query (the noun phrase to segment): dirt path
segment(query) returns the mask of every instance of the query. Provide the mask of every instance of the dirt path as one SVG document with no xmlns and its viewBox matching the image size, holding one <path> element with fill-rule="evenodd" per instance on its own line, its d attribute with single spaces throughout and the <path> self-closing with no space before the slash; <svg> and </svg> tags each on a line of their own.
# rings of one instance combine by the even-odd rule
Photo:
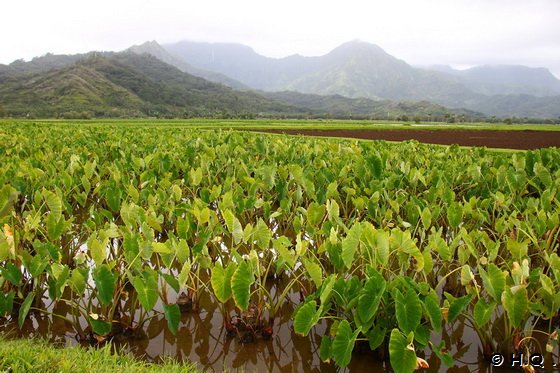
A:
<svg viewBox="0 0 560 373">
<path fill-rule="evenodd" d="M 315 130 L 303 129 L 299 130 L 287 129 L 274 129 L 266 130 L 257 130 L 263 132 L 293 134 L 300 134 L 314 136 L 323 136 L 368 139 L 376 139 L 394 141 L 401 141 L 413 139 L 426 143 L 449 145 L 456 144 L 463 146 L 485 146 L 491 148 L 520 149 L 534 149 L 546 147 L 560 147 L 560 131 L 532 131 L 526 130 L 522 131 L 488 130 L 418 130 L 414 129 L 398 130 L 345 130 L 341 129 L 331 130 Z"/>
</svg>

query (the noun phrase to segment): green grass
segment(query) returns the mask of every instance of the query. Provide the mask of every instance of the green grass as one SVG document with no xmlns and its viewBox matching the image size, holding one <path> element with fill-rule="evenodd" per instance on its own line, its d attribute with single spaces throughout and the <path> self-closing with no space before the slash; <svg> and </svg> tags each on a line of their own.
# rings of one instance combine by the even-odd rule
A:
<svg viewBox="0 0 560 373">
<path fill-rule="evenodd" d="M 381 129 L 416 130 L 420 129 L 439 130 L 462 129 L 467 130 L 502 130 L 507 131 L 524 130 L 547 131 L 560 131 L 560 125 L 546 124 L 514 124 L 510 125 L 485 123 L 461 123 L 449 124 L 445 123 L 423 122 L 418 125 L 408 122 L 386 121 L 352 120 L 304 120 L 286 119 L 282 120 L 276 119 L 240 119 L 236 120 L 228 119 L 109 119 L 77 120 L 62 120 L 58 119 L 36 120 L 8 119 L 0 119 L 0 126 L 4 123 L 39 124 L 53 124 L 68 125 L 79 124 L 97 126 L 110 126 L 114 125 L 125 126 L 142 126 L 189 127 L 205 129 L 225 128 L 246 129 Z"/>
<path fill-rule="evenodd" d="M 170 359 L 160 364 L 143 362 L 123 353 L 113 353 L 110 345 L 100 348 L 85 348 L 76 346 L 62 348 L 56 347 L 41 339 L 10 339 L 0 336 L 0 372 L 94 372 L 98 373 L 107 372 L 179 372 L 194 373 L 198 371 L 194 364 L 182 364 L 175 362 Z"/>
</svg>

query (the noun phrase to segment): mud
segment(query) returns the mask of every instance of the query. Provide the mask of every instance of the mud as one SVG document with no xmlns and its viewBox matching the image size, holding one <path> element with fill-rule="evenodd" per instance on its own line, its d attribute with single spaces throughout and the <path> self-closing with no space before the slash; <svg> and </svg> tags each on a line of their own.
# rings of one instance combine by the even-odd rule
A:
<svg viewBox="0 0 560 373">
<path fill-rule="evenodd" d="M 447 145 L 456 144 L 462 146 L 482 146 L 490 148 L 497 148 L 527 150 L 548 147 L 560 147 L 560 131 L 548 131 L 514 130 L 510 131 L 500 130 L 461 130 L 447 129 L 437 130 L 415 129 L 384 130 L 362 129 L 358 130 L 348 129 L 322 130 L 300 129 L 272 129 L 268 130 L 257 130 L 260 132 L 294 134 L 314 136 L 341 137 L 374 140 L 398 141 L 415 140 L 424 143 Z"/>
</svg>

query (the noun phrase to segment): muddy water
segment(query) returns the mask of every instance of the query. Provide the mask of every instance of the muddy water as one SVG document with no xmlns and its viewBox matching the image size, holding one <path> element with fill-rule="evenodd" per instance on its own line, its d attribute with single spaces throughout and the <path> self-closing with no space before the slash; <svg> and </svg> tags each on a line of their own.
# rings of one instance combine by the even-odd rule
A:
<svg viewBox="0 0 560 373">
<path fill-rule="evenodd" d="M 167 330 L 167 324 L 162 315 L 158 315 L 146 323 L 141 334 L 133 338 L 118 338 L 113 342 L 118 348 L 122 348 L 137 357 L 150 361 L 158 361 L 167 356 L 182 361 L 192 361 L 205 371 L 240 370 L 246 372 L 373 372 L 390 371 L 389 363 L 370 351 L 365 341 L 358 344 L 349 366 L 345 369 L 321 362 L 319 356 L 320 339 L 329 329 L 325 321 L 317 325 L 307 337 L 298 336 L 293 331 L 291 317 L 293 304 L 286 301 L 275 324 L 273 337 L 269 340 L 260 339 L 252 343 L 241 343 L 238 338 L 227 336 L 222 327 L 222 317 L 220 311 L 207 295 L 201 299 L 201 311 L 197 313 L 183 313 L 177 336 Z M 454 357 L 456 366 L 452 368 L 445 367 L 435 355 L 428 354 L 424 357 L 430 365 L 429 372 L 489 372 L 496 371 L 478 352 L 479 346 L 478 339 L 474 331 L 465 322 L 457 321 L 451 329 L 444 329 L 441 337 L 445 342 Z M 61 317 L 46 316 L 39 313 L 32 313 L 20 332 L 15 323 L 8 322 L 0 327 L 0 332 L 6 332 L 13 336 L 45 336 L 58 343 L 69 345 L 78 344 L 72 325 Z M 71 319 L 68 308 L 62 303 L 51 309 L 57 314 Z M 552 362 L 550 357 L 544 362 L 551 368 Z M 431 341 L 437 345 L 440 341 L 439 336 Z M 559 371 L 557 367 L 545 371 Z M 509 370 L 501 368 L 501 372 Z"/>
</svg>

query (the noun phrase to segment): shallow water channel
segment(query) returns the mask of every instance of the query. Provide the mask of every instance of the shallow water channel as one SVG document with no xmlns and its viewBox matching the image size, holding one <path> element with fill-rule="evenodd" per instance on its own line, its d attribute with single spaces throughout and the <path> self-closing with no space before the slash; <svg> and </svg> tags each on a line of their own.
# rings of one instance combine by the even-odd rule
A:
<svg viewBox="0 0 560 373">
<path fill-rule="evenodd" d="M 268 340 L 261 339 L 248 343 L 241 342 L 239 338 L 226 335 L 221 314 L 217 306 L 207 294 L 203 294 L 200 300 L 200 312 L 183 312 L 177 335 L 173 335 L 167 328 L 167 323 L 162 314 L 157 314 L 146 323 L 143 329 L 131 337 L 118 336 L 112 342 L 117 348 L 121 348 L 140 359 L 156 362 L 167 356 L 177 360 L 194 362 L 205 371 L 233 371 L 240 370 L 246 372 L 376 372 L 391 371 L 388 356 L 384 357 L 370 351 L 366 341 L 358 342 L 353 354 L 351 362 L 347 368 L 342 369 L 333 364 L 321 362 L 319 355 L 320 338 L 328 331 L 327 321 L 323 321 L 314 327 L 306 338 L 294 333 L 290 317 L 300 295 L 295 292 L 289 295 L 292 302 L 285 302 L 276 321 L 272 338 Z M 454 323 L 453 328 L 443 328 L 442 337 L 454 357 L 455 366 L 449 369 L 436 356 L 429 353 L 423 356 L 431 367 L 426 372 L 489 372 L 522 371 L 522 369 L 495 368 L 479 352 L 479 344 L 477 334 L 464 321 L 459 320 Z M 57 317 L 32 311 L 20 331 L 15 321 L 0 321 L 0 332 L 11 337 L 44 336 L 59 344 L 67 345 L 86 344 L 77 340 L 75 332 L 71 324 L 70 308 L 61 302 L 55 305 L 46 304 L 45 308 L 62 317 Z M 554 360 L 558 361 L 558 356 L 553 354 L 544 358 L 542 365 L 546 368 L 537 371 L 560 371 L 554 364 Z M 439 336 L 433 336 L 432 343 L 437 344 L 441 341 Z M 79 320 L 83 327 L 87 324 L 85 320 Z"/>
</svg>

